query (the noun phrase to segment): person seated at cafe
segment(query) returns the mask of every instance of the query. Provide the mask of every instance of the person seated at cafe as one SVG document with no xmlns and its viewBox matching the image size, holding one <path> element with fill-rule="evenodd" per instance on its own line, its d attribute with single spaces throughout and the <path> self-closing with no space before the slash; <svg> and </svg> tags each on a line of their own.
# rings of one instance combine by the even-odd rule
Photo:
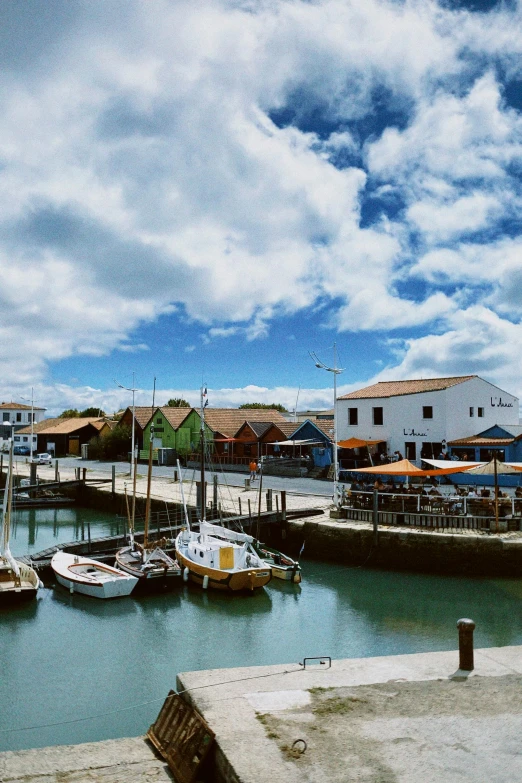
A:
<svg viewBox="0 0 522 783">
<path fill-rule="evenodd" d="M 379 491 L 383 491 L 384 489 L 384 484 L 380 478 L 377 478 L 375 482 L 374 483 L 374 489 L 378 490 Z"/>
<path fill-rule="evenodd" d="M 489 489 L 483 489 L 481 492 L 481 496 L 484 498 L 489 498 L 491 493 Z"/>
<path fill-rule="evenodd" d="M 475 487 L 471 487 L 468 493 L 467 497 L 473 499 L 479 498 L 479 496 Z"/>
<path fill-rule="evenodd" d="M 522 497 L 522 487 L 517 487 L 515 490 L 515 496 L 518 498 Z"/>
</svg>

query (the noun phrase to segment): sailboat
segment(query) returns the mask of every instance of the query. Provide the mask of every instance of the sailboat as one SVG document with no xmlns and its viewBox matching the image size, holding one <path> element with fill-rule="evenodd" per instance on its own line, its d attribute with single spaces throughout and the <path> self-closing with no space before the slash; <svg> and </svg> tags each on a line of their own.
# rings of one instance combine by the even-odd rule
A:
<svg viewBox="0 0 522 783">
<path fill-rule="evenodd" d="M 34 598 L 41 584 L 40 580 L 36 572 L 32 567 L 17 560 L 12 556 L 9 545 L 10 537 L 10 527 L 12 504 L 12 489 L 13 451 L 14 443 L 11 438 L 10 444 L 8 472 L 5 486 L 2 513 L 2 538 L 0 554 L 0 606 L 6 605 Z"/>
<path fill-rule="evenodd" d="M 146 503 L 143 546 L 136 542 L 134 537 L 135 527 L 135 511 L 136 489 L 137 456 L 133 454 L 134 464 L 133 495 L 132 512 L 129 516 L 129 546 L 120 549 L 116 554 L 116 566 L 128 574 L 139 579 L 133 593 L 167 590 L 181 584 L 182 571 L 178 563 L 163 550 L 164 541 L 153 542 L 149 541 L 149 524 L 150 516 L 153 438 L 154 428 L 151 421 L 150 436 Z M 154 412 L 154 403 L 152 408 Z"/>
<path fill-rule="evenodd" d="M 183 570 L 183 577 L 185 581 L 191 580 L 205 589 L 212 588 L 236 592 L 245 591 L 253 591 L 266 585 L 272 577 L 271 569 L 264 564 L 253 548 L 253 537 L 241 532 L 232 531 L 217 525 L 210 524 L 205 520 L 206 509 L 204 463 L 205 455 L 205 421 L 204 416 L 206 389 L 201 388 L 200 419 L 201 423 L 200 436 L 201 459 L 200 508 L 201 516 L 198 531 L 192 529 L 188 517 L 184 500 L 182 482 L 181 489 L 183 504 L 185 511 L 185 525 L 177 536 L 175 546 L 177 559 Z"/>
</svg>

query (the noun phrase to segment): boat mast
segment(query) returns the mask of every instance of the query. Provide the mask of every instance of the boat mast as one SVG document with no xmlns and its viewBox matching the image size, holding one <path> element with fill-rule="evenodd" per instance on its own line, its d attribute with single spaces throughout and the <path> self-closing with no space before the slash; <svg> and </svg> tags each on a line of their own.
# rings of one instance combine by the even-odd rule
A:
<svg viewBox="0 0 522 783">
<path fill-rule="evenodd" d="M 4 490 L 3 513 L 3 557 L 8 561 L 14 572 L 16 580 L 20 579 L 20 570 L 18 564 L 13 557 L 10 551 L 9 543 L 10 539 L 10 525 L 12 505 L 12 483 L 13 461 L 14 439 L 12 438 L 10 442 L 9 463 L 7 478 L 7 482 Z"/>
<path fill-rule="evenodd" d="M 205 425 L 204 410 L 206 403 L 204 405 L 204 398 L 206 395 L 207 390 L 202 385 L 200 396 L 200 449 L 201 453 L 200 464 L 200 485 L 201 521 L 205 523 L 206 511 L 205 471 Z"/>
<path fill-rule="evenodd" d="M 153 454 L 153 444 L 154 424 L 153 420 L 154 412 L 155 390 L 156 379 L 154 376 L 152 407 L 152 414 L 150 427 L 149 450 L 148 466 L 147 485 L 146 503 L 144 527 L 144 541 L 143 548 L 146 549 L 148 544 L 148 535 L 150 515 L 151 497 L 152 460 Z"/>
</svg>

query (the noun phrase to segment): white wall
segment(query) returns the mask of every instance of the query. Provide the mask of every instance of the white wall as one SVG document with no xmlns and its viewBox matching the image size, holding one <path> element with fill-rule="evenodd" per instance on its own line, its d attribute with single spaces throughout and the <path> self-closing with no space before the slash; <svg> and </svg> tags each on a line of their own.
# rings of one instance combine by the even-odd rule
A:
<svg viewBox="0 0 522 783">
<path fill-rule="evenodd" d="M 416 443 L 416 456 L 419 460 L 423 442 L 441 442 L 474 435 L 495 425 L 519 424 L 519 406 L 517 398 L 501 390 L 480 378 L 472 379 L 442 390 L 390 397 L 343 400 L 337 400 L 337 427 L 339 440 L 356 437 L 366 440 L 385 440 L 390 454 L 397 450 L 405 456 L 405 442 Z M 383 407 L 383 425 L 373 425 L 372 412 L 373 407 Z M 358 426 L 348 425 L 348 408 L 358 408 Z M 433 418 L 423 419 L 423 406 L 432 406 Z M 478 417 L 478 407 L 483 408 L 484 416 Z M 474 408 L 474 416 L 470 417 L 470 407 Z"/>
</svg>

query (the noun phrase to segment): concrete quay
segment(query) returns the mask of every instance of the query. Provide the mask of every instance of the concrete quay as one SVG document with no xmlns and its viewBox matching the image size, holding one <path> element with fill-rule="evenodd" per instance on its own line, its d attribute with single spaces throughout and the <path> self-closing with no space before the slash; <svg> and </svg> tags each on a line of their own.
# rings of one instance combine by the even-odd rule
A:
<svg viewBox="0 0 522 783">
<path fill-rule="evenodd" d="M 522 730 L 522 703 L 519 696 L 522 683 L 522 646 L 475 650 L 475 670 L 470 674 L 458 671 L 458 652 L 445 652 L 333 661 L 331 668 L 321 664 L 304 669 L 298 664 L 185 673 L 178 675 L 178 687 L 199 711 L 217 736 L 208 780 L 217 783 L 417 783 L 511 783 L 522 779 L 520 737 Z"/>
<path fill-rule="evenodd" d="M 0 783 L 172 783 L 173 779 L 164 761 L 158 759 L 144 738 L 138 737 L 77 745 L 51 747 L 20 751 L 12 751 L 0 753 Z"/>
<path fill-rule="evenodd" d="M 459 671 L 457 651 L 331 661 L 330 669 L 327 662 L 212 670 L 179 674 L 177 688 L 199 712 L 216 735 L 215 747 L 195 779 L 211 783 L 410 783 L 512 783 L 522 779 L 520 737 L 522 730 L 522 646 L 475 650 L 475 670 L 471 673 Z M 0 753 L 0 783 L 166 783 L 174 778 L 142 737 Z"/>
</svg>

